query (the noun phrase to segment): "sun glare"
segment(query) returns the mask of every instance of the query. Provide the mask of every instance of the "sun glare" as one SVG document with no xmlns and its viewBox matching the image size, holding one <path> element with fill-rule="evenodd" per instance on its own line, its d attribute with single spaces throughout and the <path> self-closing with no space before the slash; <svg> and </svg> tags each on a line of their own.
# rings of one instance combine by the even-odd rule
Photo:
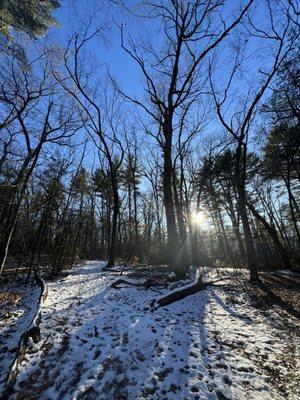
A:
<svg viewBox="0 0 300 400">
<path fill-rule="evenodd" d="M 193 211 L 191 215 L 191 220 L 194 225 L 197 226 L 201 227 L 205 222 L 206 219 L 204 213 L 201 211 Z"/>
</svg>

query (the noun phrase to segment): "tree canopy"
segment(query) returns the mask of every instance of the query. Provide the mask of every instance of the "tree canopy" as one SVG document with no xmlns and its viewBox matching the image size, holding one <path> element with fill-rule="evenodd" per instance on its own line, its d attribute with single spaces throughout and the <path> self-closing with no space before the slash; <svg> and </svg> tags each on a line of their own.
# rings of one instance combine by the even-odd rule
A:
<svg viewBox="0 0 300 400">
<path fill-rule="evenodd" d="M 7 37 L 11 37 L 12 30 L 25 32 L 27 34 L 32 38 L 36 38 L 44 35 L 49 28 L 54 25 L 57 25 L 57 20 L 53 16 L 53 12 L 60 6 L 60 2 L 56 0 L 46 0 L 42 1 L 38 0 L 0 0 L 0 20 L 1 26 L 0 30 L 1 34 Z"/>
</svg>

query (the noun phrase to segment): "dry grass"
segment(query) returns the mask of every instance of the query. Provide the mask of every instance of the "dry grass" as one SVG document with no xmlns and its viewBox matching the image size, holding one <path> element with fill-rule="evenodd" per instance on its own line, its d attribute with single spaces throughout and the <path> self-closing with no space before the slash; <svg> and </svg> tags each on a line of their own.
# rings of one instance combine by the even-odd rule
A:
<svg viewBox="0 0 300 400">
<path fill-rule="evenodd" d="M 0 292 L 0 307 L 4 305 L 14 306 L 18 301 L 21 297 L 22 296 L 18 293 L 7 291 L 3 291 L 5 292 Z"/>
</svg>

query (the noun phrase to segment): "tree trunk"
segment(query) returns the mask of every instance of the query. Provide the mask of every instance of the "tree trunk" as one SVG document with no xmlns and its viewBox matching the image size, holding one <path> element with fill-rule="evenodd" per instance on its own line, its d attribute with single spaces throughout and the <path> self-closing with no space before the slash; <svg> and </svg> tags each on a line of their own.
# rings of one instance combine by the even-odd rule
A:
<svg viewBox="0 0 300 400">
<path fill-rule="evenodd" d="M 112 169 L 111 174 L 111 179 L 113 194 L 113 210 L 112 223 L 110 241 L 109 245 L 108 262 L 106 266 L 108 268 L 110 268 L 114 266 L 115 262 L 115 249 L 116 245 L 117 227 L 119 211 L 119 198 L 117 182 L 116 171 Z"/>
<path fill-rule="evenodd" d="M 300 242 L 300 232 L 298 226 L 296 214 L 297 212 L 299 215 L 299 209 L 296 201 L 294 197 L 291 189 L 290 174 L 289 167 L 288 170 L 288 175 L 286 179 L 284 179 L 285 183 L 288 193 L 289 204 L 290 208 L 291 216 L 295 231 L 297 236 L 298 244 L 299 246 Z M 295 210 L 296 208 L 296 212 L 295 214 Z"/>
<path fill-rule="evenodd" d="M 18 197 L 16 205 L 11 205 L 4 231 L 4 235 L 1 241 L 0 248 L 0 276 L 3 272 L 6 261 L 10 244 L 19 215 L 21 205 L 27 186 L 29 180 L 36 165 L 40 152 L 42 148 L 43 142 L 40 142 L 33 153 L 35 155 L 31 157 L 32 163 L 28 170 L 19 174 L 16 182 L 17 186 L 21 185 L 21 188 Z M 17 188 L 13 197 L 15 198 L 17 192 Z M 30 165 L 26 163 L 26 166 Z"/>
<path fill-rule="evenodd" d="M 291 268 L 292 268 L 292 264 L 286 251 L 279 239 L 276 231 L 275 228 L 270 225 L 265 219 L 255 208 L 249 201 L 247 201 L 247 205 L 250 210 L 254 216 L 265 228 L 270 235 L 273 241 L 275 246 L 278 250 L 283 261 L 286 267 Z"/>
<path fill-rule="evenodd" d="M 246 257 L 245 250 L 242 238 L 240 231 L 238 218 L 236 216 L 234 209 L 233 203 L 230 194 L 227 198 L 228 206 L 228 215 L 231 220 L 232 225 L 234 234 L 236 238 L 238 245 L 241 259 L 244 261 Z"/>
<path fill-rule="evenodd" d="M 164 132 L 165 138 L 164 155 L 163 178 L 163 197 L 165 210 L 166 214 L 167 230 L 168 237 L 167 248 L 167 257 L 170 264 L 173 264 L 178 274 L 181 275 L 180 269 L 178 265 L 178 239 L 174 206 L 173 198 L 172 185 L 172 127 L 170 123 L 166 122 L 164 125 Z"/>
<path fill-rule="evenodd" d="M 138 255 L 139 253 L 139 243 L 138 224 L 138 208 L 137 204 L 138 192 L 137 185 L 136 170 L 134 167 L 133 174 L 133 196 L 134 216 L 134 230 L 135 242 L 135 254 Z"/>
<path fill-rule="evenodd" d="M 179 199 L 177 188 L 176 178 L 176 174 L 173 167 L 173 177 L 172 182 L 173 186 L 174 202 L 175 206 L 178 225 L 179 234 L 178 241 L 179 251 L 177 263 L 179 264 L 179 267 L 184 267 L 184 266 L 188 261 L 188 256 L 186 236 L 186 229 L 183 214 L 182 204 Z"/>
<path fill-rule="evenodd" d="M 238 209 L 241 219 L 243 227 L 246 250 L 247 264 L 249 269 L 251 281 L 258 281 L 259 279 L 256 262 L 255 251 L 253 239 L 248 216 L 247 213 L 246 199 L 245 182 L 245 178 L 246 156 L 247 153 L 246 148 L 246 144 L 242 149 L 243 143 L 240 141 L 237 146 L 235 157 L 235 172 L 234 176 L 237 193 L 237 201 Z"/>
</svg>

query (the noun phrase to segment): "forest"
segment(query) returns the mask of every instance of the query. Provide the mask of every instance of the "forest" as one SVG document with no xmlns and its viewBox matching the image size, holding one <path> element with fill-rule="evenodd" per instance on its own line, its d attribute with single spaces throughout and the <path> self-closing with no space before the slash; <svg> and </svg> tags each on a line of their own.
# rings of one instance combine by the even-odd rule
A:
<svg viewBox="0 0 300 400">
<path fill-rule="evenodd" d="M 300 400 L 300 200 L 300 7 L 297 0 L 1 0 L 0 5 L 0 356 L 0 399 L 83 400 L 137 399 Z"/>
</svg>

